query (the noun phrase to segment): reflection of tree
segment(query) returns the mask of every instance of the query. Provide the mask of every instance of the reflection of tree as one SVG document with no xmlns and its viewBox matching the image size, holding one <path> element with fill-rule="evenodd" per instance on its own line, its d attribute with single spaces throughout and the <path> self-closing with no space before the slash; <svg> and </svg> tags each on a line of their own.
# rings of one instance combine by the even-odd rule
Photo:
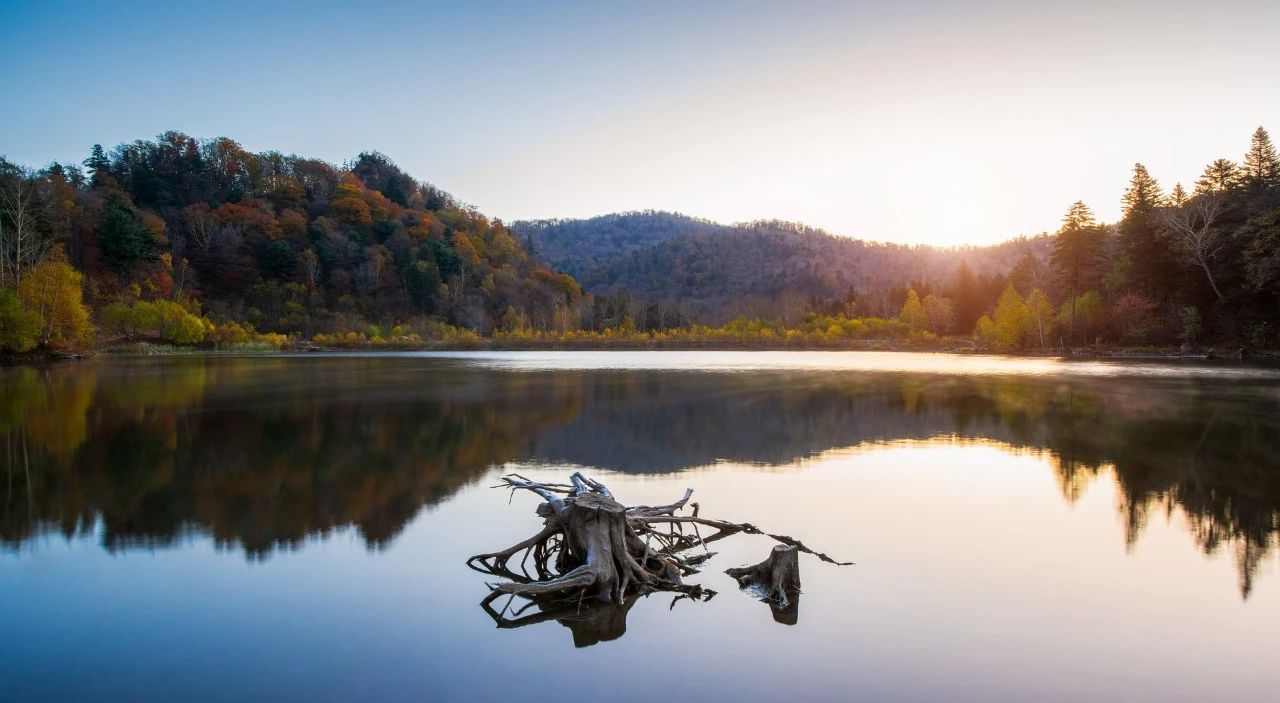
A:
<svg viewBox="0 0 1280 703">
<path fill-rule="evenodd" d="M 408 359 L 210 359 L 193 358 L 0 370 L 1 538 L 14 545 L 43 528 L 73 534 L 100 522 L 107 547 L 164 544 L 196 530 L 257 555 L 347 526 L 356 527 L 372 547 L 384 544 L 424 505 L 439 501 L 492 465 L 513 460 L 547 460 L 650 473 L 675 471 L 725 460 L 780 466 L 834 448 L 873 442 L 941 437 L 987 441 L 1049 452 L 1065 499 L 1075 501 L 1098 476 L 1114 476 L 1126 544 L 1134 543 L 1150 516 L 1180 512 L 1202 551 L 1232 550 L 1246 595 L 1259 561 L 1277 552 L 1280 517 L 1280 404 L 1273 384 L 1211 380 L 976 377 L 819 372 L 724 374 L 680 372 L 494 372 Z"/>
<path fill-rule="evenodd" d="M 463 378 L 464 383 L 417 387 L 371 383 L 368 367 L 344 365 L 337 375 L 272 382 L 279 370 L 261 362 L 186 361 L 161 364 L 57 367 L 51 371 L 80 379 L 69 388 L 30 383 L 25 373 L 1 374 L 7 410 L 15 396 L 35 398 L 14 411 L 26 432 L 7 431 L 7 446 L 30 440 L 30 480 L 26 481 L 20 451 L 5 454 L 8 485 L 0 535 L 11 544 L 49 527 L 69 535 L 82 532 L 100 519 L 107 548 L 167 544 L 192 531 L 207 532 L 222 544 L 241 544 L 249 555 L 264 555 L 276 546 L 296 546 L 308 537 L 354 525 L 373 547 L 392 539 L 423 505 L 440 501 L 492 465 L 518 458 L 531 433 L 576 409 L 575 386 L 509 383 L 492 390 Z M 66 418 L 70 425 L 92 423 L 93 439 L 70 454 L 43 441 L 52 410 L 80 415 Z M 99 393 L 80 407 L 68 400 L 82 389 L 96 387 Z"/>
<path fill-rule="evenodd" d="M 1182 512 L 1200 548 L 1209 555 L 1229 543 L 1239 567 L 1242 592 L 1247 596 L 1258 561 L 1277 552 L 1280 529 L 1280 405 L 1274 390 L 1254 382 L 1001 376 L 959 377 L 823 373 L 730 375 L 662 374 L 599 375 L 583 388 L 586 411 L 572 422 L 541 433 L 533 452 L 540 458 L 645 472 L 669 471 L 727 460 L 781 465 L 832 448 L 872 442 L 940 437 L 994 441 L 1050 452 L 1064 498 L 1074 502 L 1096 478 L 1111 472 L 1117 483 L 1125 542 L 1132 546 L 1151 514 Z"/>
</svg>

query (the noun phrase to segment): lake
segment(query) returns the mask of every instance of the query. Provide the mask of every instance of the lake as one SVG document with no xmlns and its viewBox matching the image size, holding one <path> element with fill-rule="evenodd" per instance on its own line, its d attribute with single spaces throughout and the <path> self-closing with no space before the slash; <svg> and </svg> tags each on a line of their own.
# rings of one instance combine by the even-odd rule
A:
<svg viewBox="0 0 1280 703">
<path fill-rule="evenodd" d="M 111 358 L 37 368 L 0 368 L 0 596 L 0 700 L 550 700 L 597 695 L 616 701 L 675 696 L 692 700 L 1107 701 L 1275 700 L 1280 674 L 1274 638 L 1280 619 L 1280 372 L 1260 368 L 880 353 L 547 352 L 229 357 Z M 690 580 L 718 592 L 705 603 L 654 593 L 602 618 L 505 619 L 503 628 L 479 605 L 493 579 L 466 567 L 467 556 L 504 548 L 538 531 L 537 496 L 491 488 L 504 473 L 562 482 L 575 469 L 604 482 L 624 504 L 669 504 L 691 487 L 702 515 L 753 523 L 855 564 L 839 567 L 802 555 L 803 592 L 793 622 L 776 620 L 769 606 L 740 591 L 723 569 L 760 561 L 774 544 L 765 536 L 737 535 L 716 543 L 717 554 Z"/>
</svg>

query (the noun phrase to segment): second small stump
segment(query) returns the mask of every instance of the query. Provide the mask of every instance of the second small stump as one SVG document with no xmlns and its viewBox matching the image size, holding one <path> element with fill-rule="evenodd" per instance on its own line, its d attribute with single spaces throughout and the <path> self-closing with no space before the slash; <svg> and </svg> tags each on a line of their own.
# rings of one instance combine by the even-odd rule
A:
<svg viewBox="0 0 1280 703">
<path fill-rule="evenodd" d="M 800 593 L 801 585 L 797 547 L 788 545 L 776 545 L 772 550 L 768 558 L 753 566 L 727 569 L 725 573 L 737 580 L 740 587 L 752 586 L 760 589 L 765 600 L 784 609 L 788 608 L 794 598 Z"/>
</svg>

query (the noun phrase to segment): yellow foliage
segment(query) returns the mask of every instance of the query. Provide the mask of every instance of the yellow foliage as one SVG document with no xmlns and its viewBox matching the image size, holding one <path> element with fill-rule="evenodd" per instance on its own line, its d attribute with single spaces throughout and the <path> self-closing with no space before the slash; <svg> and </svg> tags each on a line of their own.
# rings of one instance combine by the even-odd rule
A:
<svg viewBox="0 0 1280 703">
<path fill-rule="evenodd" d="M 42 317 L 44 323 L 38 335 L 38 341 L 42 346 L 54 348 L 72 348 L 92 345 L 94 330 L 89 318 L 89 312 L 82 302 L 82 288 L 83 276 L 67 262 L 63 250 L 59 246 L 42 262 L 31 269 L 24 275 L 19 286 L 19 296 L 24 307 Z"/>
</svg>

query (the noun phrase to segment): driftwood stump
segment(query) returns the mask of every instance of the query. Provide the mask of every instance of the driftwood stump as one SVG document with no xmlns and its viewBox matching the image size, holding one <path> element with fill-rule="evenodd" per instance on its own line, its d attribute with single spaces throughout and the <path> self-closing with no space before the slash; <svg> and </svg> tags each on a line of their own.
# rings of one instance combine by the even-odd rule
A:
<svg viewBox="0 0 1280 703">
<path fill-rule="evenodd" d="M 789 537 L 764 533 L 753 525 L 699 517 L 696 502 L 691 515 L 678 515 L 688 504 L 693 490 L 687 490 L 681 499 L 668 505 L 627 507 L 617 501 L 607 487 L 575 471 L 568 484 L 534 482 L 516 473 L 503 477 L 503 487 L 534 492 L 545 500 L 536 507 L 544 522 L 541 532 L 502 551 L 472 556 L 467 563 L 472 569 L 507 579 L 491 586 L 491 592 L 481 605 L 501 627 L 516 627 L 554 619 L 575 629 L 575 641 L 580 626 L 585 643 L 611 638 L 625 630 L 625 613 L 636 596 L 665 591 L 677 594 L 671 605 L 682 599 L 708 601 L 715 592 L 682 582 L 684 577 L 698 573 L 697 566 L 714 555 L 706 545 L 735 533 L 760 534 L 781 542 L 767 561 L 744 572 L 769 567 L 765 580 L 783 608 L 793 603 L 799 590 L 798 552 L 810 553 L 829 563 L 845 565 Z M 492 605 L 503 594 L 532 600 L 539 612 L 522 616 L 529 606 L 518 608 L 508 617 L 511 600 L 500 611 Z M 590 601 L 625 610 L 615 618 L 604 614 L 581 618 Z M 698 527 L 715 530 L 704 538 Z M 520 554 L 518 566 L 511 563 Z"/>
<path fill-rule="evenodd" d="M 796 547 L 787 545 L 776 545 L 767 559 L 753 566 L 727 569 L 725 573 L 736 579 L 741 587 L 753 586 L 759 588 L 765 600 L 774 600 L 784 607 L 788 604 L 791 596 L 799 593 L 801 588 L 798 557 L 799 551 Z"/>
<path fill-rule="evenodd" d="M 752 566 L 727 569 L 725 573 L 737 580 L 740 587 L 753 589 L 769 605 L 775 620 L 783 624 L 794 625 L 798 622 L 798 609 L 801 587 L 798 556 L 799 548 L 789 545 L 776 545 L 765 560 Z"/>
</svg>

